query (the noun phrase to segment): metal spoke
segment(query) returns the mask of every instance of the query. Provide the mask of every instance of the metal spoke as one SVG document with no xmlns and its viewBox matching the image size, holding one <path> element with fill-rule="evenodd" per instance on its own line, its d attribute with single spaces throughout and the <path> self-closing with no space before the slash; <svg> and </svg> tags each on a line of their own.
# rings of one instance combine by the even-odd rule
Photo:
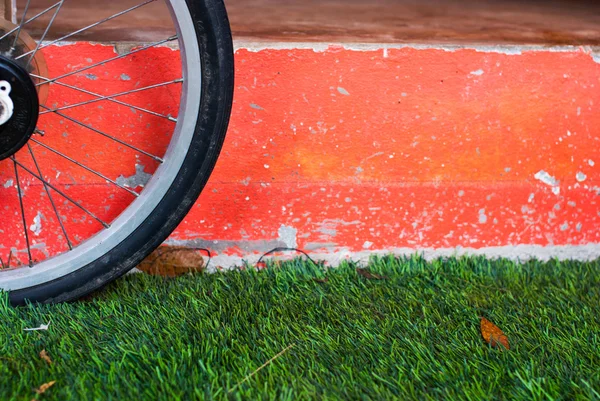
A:
<svg viewBox="0 0 600 401">
<path fill-rule="evenodd" d="M 139 111 L 144 112 L 149 114 L 167 119 L 173 122 L 177 122 L 177 119 L 169 115 L 166 115 L 149 110 L 118 100 L 110 98 L 102 99 L 103 100 L 107 100 L 114 103 L 118 104 L 135 109 Z M 65 87 L 84 93 L 94 96 L 99 97 L 99 98 L 104 96 L 84 89 L 61 82 L 55 81 L 53 84 L 59 85 Z M 31 76 L 35 78 L 47 81 L 49 80 L 48 78 L 36 75 L 37 74 L 30 73 Z M 48 112 L 42 112 L 42 114 Z"/>
<path fill-rule="evenodd" d="M 58 115 L 72 122 L 90 130 L 108 138 L 127 147 L 143 154 L 161 163 L 164 161 L 159 157 L 142 150 L 121 140 L 103 132 L 84 123 L 57 111 L 53 111 Z M 51 110 L 47 106 L 41 105 L 39 106 L 47 110 Z"/>
<path fill-rule="evenodd" d="M 161 40 L 130 51 L 120 55 L 110 58 L 106 60 L 89 65 L 78 70 L 67 73 L 55 78 L 53 78 L 45 82 L 36 84 L 36 86 L 39 86 L 51 83 L 57 80 L 73 75 L 110 62 L 126 57 L 130 55 L 167 42 L 172 41 L 177 39 L 177 34 L 166 39 Z M 19 57 L 15 58 L 18 59 Z"/>
<path fill-rule="evenodd" d="M 31 141 L 62 157 L 71 162 L 94 174 L 103 179 L 128 192 L 136 197 L 140 196 L 138 193 L 126 187 L 119 184 L 115 181 L 107 177 L 101 173 L 92 169 L 89 167 L 73 159 L 57 150 L 56 150 L 41 142 L 33 138 L 30 138 Z"/>
<path fill-rule="evenodd" d="M 66 230 L 64 226 L 61 218 L 59 214 L 51 193 L 46 183 L 44 181 L 43 185 L 47 195 L 50 201 L 57 219 L 62 230 L 69 248 L 71 250 L 73 249 Z M 41 178 L 43 175 L 32 150 L 31 145 L 27 142 L 28 149 L 34 162 L 37 171 Z"/>
<path fill-rule="evenodd" d="M 106 96 L 99 95 L 99 98 L 86 101 L 78 103 L 67 105 L 53 109 L 49 109 L 45 111 L 40 112 L 40 114 L 45 114 L 49 113 L 81 106 L 93 103 L 104 100 L 109 100 L 114 98 L 123 96 L 138 92 L 156 88 L 176 83 L 184 82 L 182 78 L 170 81 L 152 85 L 132 90 L 114 94 Z"/>
<path fill-rule="evenodd" d="M 22 196 L 21 188 L 19 178 L 17 166 L 18 163 L 12 155 L 12 159 L 14 163 L 14 168 L 16 180 L 20 206 L 25 237 L 27 245 L 28 258 L 29 262 L 29 266 L 32 267 L 33 265 L 31 250 L 28 233 L 27 230 L 27 226 L 23 203 Z"/>
<path fill-rule="evenodd" d="M 59 5 L 62 1 L 53 5 L 42 11 L 33 17 L 24 22 L 23 26 L 35 20 L 46 13 L 50 11 Z M 0 41 L 1 41 L 19 29 L 19 27 L 16 27 L 11 30 L 7 32 L 3 35 L 0 37 Z"/>
<path fill-rule="evenodd" d="M 50 29 L 60 10 L 65 0 L 61 0 L 57 8 L 47 26 L 46 29 L 41 37 L 38 41 L 37 45 L 32 54 L 28 60 L 26 64 L 25 69 L 27 69 L 38 51 L 42 43 Z"/>
<path fill-rule="evenodd" d="M 47 43 L 39 47 L 42 49 L 55 43 L 62 41 L 99 25 L 106 22 L 125 14 L 152 2 L 157 0 L 148 0 L 128 9 L 101 20 L 71 33 Z M 32 50 L 19 56 L 15 59 L 19 59 L 29 54 L 33 51 Z"/>
<path fill-rule="evenodd" d="M 27 0 L 27 2 L 24 11 L 23 16 L 17 30 L 17 33 L 15 37 L 12 45 L 10 49 L 9 54 L 12 54 L 14 51 L 22 28 L 25 23 L 25 20 L 31 0 Z"/>
<path fill-rule="evenodd" d="M 106 228 L 108 228 L 111 226 L 100 219 L 94 214 L 86 208 L 76 201 L 74 200 L 63 192 L 52 185 L 41 177 L 37 175 L 32 171 L 22 164 L 16 160 L 14 156 L 9 157 L 12 159 L 14 163 L 42 182 L 44 183 L 50 188 L 62 196 L 101 224 Z M 16 166 L 15 169 L 16 172 Z"/>
</svg>

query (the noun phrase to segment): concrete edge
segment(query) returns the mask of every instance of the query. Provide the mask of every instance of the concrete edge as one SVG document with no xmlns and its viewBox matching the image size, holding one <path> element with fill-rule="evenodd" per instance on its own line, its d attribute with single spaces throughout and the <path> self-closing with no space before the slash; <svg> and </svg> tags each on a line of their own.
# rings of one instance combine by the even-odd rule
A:
<svg viewBox="0 0 600 401">
<path fill-rule="evenodd" d="M 419 254 L 427 260 L 442 258 L 468 256 L 484 256 L 491 259 L 506 259 L 518 262 L 533 260 L 547 261 L 553 259 L 563 260 L 592 261 L 600 258 L 600 243 L 593 243 L 584 245 L 570 246 L 548 246 L 526 245 L 488 247 L 479 249 L 471 248 L 446 248 L 436 249 L 428 248 L 424 249 L 394 248 L 383 250 L 352 252 L 343 248 L 334 252 L 326 252 L 308 253 L 314 261 L 325 261 L 328 267 L 337 267 L 343 262 L 352 261 L 363 265 L 367 264 L 372 257 L 393 255 L 399 257 L 407 257 Z M 218 255 L 212 258 L 207 270 L 209 272 L 215 272 L 223 270 L 232 270 L 247 264 L 254 265 L 263 254 L 252 253 L 244 256 Z M 288 252 L 284 259 L 303 255 Z M 277 256 L 269 256 L 267 260 L 278 260 Z"/>
<path fill-rule="evenodd" d="M 600 46 L 541 45 L 517 45 L 503 44 L 499 45 L 479 44 L 461 44 L 431 43 L 427 44 L 421 43 L 382 43 L 318 42 L 286 42 L 251 40 L 240 39 L 234 41 L 234 50 L 246 50 L 252 52 L 258 52 L 266 50 L 312 50 L 316 52 L 323 52 L 333 49 L 340 49 L 352 51 L 377 51 L 397 49 L 438 50 L 453 52 L 460 50 L 474 50 L 478 52 L 511 55 L 520 55 L 526 52 L 582 52 L 591 55 L 595 61 L 600 63 Z M 121 55 L 124 51 L 145 43 L 143 42 L 95 42 L 91 41 L 86 43 L 109 46 L 114 46 Z M 156 46 L 170 48 L 174 50 L 178 49 L 178 43 L 166 43 Z M 73 41 L 62 41 L 51 44 L 57 46 L 66 46 L 78 43 Z M 52 42 L 43 42 L 43 45 L 48 45 Z"/>
</svg>

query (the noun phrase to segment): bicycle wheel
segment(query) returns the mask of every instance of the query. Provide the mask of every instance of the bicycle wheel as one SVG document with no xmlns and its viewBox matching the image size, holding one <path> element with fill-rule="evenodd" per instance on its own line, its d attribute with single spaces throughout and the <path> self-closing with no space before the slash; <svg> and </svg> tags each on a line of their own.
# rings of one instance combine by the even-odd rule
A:
<svg viewBox="0 0 600 401">
<path fill-rule="evenodd" d="M 233 94 L 233 48 L 225 7 L 221 0 L 139 0 L 110 3 L 120 9 L 77 28 L 67 0 L 52 2 L 29 0 L 19 11 L 19 23 L 0 23 L 0 197 L 0 289 L 8 291 L 11 303 L 68 301 L 89 293 L 126 273 L 166 239 L 186 215 L 208 180 L 222 146 L 229 119 Z M 146 15 L 170 15 L 173 31 L 162 38 L 134 45 L 109 46 L 72 41 L 121 19 L 143 25 Z M 67 15 L 68 23 L 60 25 L 61 15 Z M 132 16 L 148 8 L 152 9 L 140 17 Z"/>
</svg>

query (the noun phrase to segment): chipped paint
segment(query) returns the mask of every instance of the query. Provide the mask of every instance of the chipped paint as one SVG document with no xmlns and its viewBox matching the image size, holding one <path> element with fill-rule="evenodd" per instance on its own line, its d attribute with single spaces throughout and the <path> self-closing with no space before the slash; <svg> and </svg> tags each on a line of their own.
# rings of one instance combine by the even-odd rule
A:
<svg viewBox="0 0 600 401">
<path fill-rule="evenodd" d="M 34 233 L 35 236 L 39 236 L 42 230 L 42 220 L 43 216 L 41 212 L 38 211 L 33 220 L 33 224 L 29 227 L 30 231 Z"/>
<path fill-rule="evenodd" d="M 392 255 L 399 257 L 408 257 L 419 256 L 428 261 L 432 261 L 441 258 L 471 256 L 475 257 L 484 256 L 491 259 L 497 259 L 502 258 L 519 262 L 525 262 L 531 260 L 547 261 L 552 260 L 558 260 L 562 261 L 569 260 L 592 261 L 600 258 L 600 244 L 545 246 L 531 245 L 516 245 L 496 247 L 474 248 L 467 247 L 445 248 L 426 248 L 416 251 L 411 248 L 392 248 L 384 250 L 351 251 L 341 248 L 334 252 L 321 253 L 317 252 L 311 254 L 311 258 L 324 262 L 331 267 L 336 267 L 343 263 L 350 261 L 365 265 L 374 257 L 382 257 Z M 232 269 L 239 266 L 254 265 L 262 255 L 247 255 L 243 257 L 223 254 L 213 257 L 207 271 L 212 273 L 226 269 Z"/>
<path fill-rule="evenodd" d="M 144 187 L 152 177 L 152 174 L 147 173 L 143 170 L 145 170 L 145 166 L 141 164 L 135 164 L 135 174 L 127 177 L 120 175 L 116 180 L 117 184 L 130 188 Z"/>
<path fill-rule="evenodd" d="M 290 248 L 294 248 L 298 246 L 297 241 L 297 229 L 285 225 L 281 225 L 278 231 L 279 238 L 278 239 L 285 244 L 286 247 Z"/>
<path fill-rule="evenodd" d="M 552 187 L 552 192 L 557 196 L 560 192 L 559 182 L 552 176 L 545 171 L 541 170 L 534 175 L 535 178 L 543 183 Z"/>
</svg>

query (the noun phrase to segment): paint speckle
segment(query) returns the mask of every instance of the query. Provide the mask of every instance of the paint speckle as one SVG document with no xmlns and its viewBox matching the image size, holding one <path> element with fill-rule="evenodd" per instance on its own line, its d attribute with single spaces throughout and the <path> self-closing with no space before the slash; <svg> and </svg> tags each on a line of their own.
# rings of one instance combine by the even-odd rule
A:
<svg viewBox="0 0 600 401">
<path fill-rule="evenodd" d="M 116 181 L 119 185 L 131 188 L 144 187 L 148 182 L 151 179 L 152 175 L 144 171 L 145 166 L 141 164 L 136 164 L 135 167 L 136 173 L 129 177 L 125 177 L 122 175 L 117 178 Z"/>
<path fill-rule="evenodd" d="M 464 196 L 465 193 L 464 190 L 459 190 L 458 195 L 460 197 Z"/>
<path fill-rule="evenodd" d="M 545 171 L 543 170 L 540 171 L 534 175 L 535 178 L 543 183 L 552 187 L 552 192 L 556 195 L 560 194 L 560 189 L 558 180 L 557 180 Z"/>
<path fill-rule="evenodd" d="M 576 228 L 577 232 L 581 232 L 582 228 L 582 224 L 580 223 L 579 222 L 576 226 Z"/>
<path fill-rule="evenodd" d="M 90 79 L 91 80 L 97 80 L 98 78 L 97 76 L 91 73 L 87 73 L 89 74 L 85 74 L 86 78 Z"/>
<path fill-rule="evenodd" d="M 511 168 L 509 167 L 507 167 L 503 170 L 507 173 L 509 173 L 511 170 Z"/>
<path fill-rule="evenodd" d="M 339 93 L 345 96 L 349 96 L 350 94 L 347 90 L 342 87 L 338 87 L 337 90 Z"/>
<path fill-rule="evenodd" d="M 528 202 L 528 203 L 532 203 L 535 197 L 535 195 L 536 194 L 532 193 L 529 195 Z"/>
<path fill-rule="evenodd" d="M 3 188 L 9 188 L 13 186 L 14 181 L 12 179 L 8 179 L 10 180 L 7 180 L 3 186 L 5 187 Z"/>
<path fill-rule="evenodd" d="M 486 214 L 485 213 L 485 209 L 480 209 L 479 212 L 479 222 L 480 224 L 484 224 L 487 223 L 487 219 L 488 219 Z"/>
<path fill-rule="evenodd" d="M 264 168 L 267 169 L 271 168 L 270 167 L 268 164 L 264 164 Z"/>
<path fill-rule="evenodd" d="M 578 182 L 584 182 L 587 178 L 587 177 L 583 172 L 579 172 L 576 174 L 576 178 Z"/>
<path fill-rule="evenodd" d="M 564 223 L 560 226 L 560 230 L 562 231 L 566 231 L 569 227 L 569 224 L 566 222 Z"/>
<path fill-rule="evenodd" d="M 480 70 L 473 71 L 470 73 L 471 75 L 480 76 L 484 74 L 484 71 L 482 69 L 478 69 Z"/>
<path fill-rule="evenodd" d="M 256 104 L 252 103 L 251 102 L 250 107 L 257 110 L 265 110 L 260 106 Z"/>
<path fill-rule="evenodd" d="M 589 161 L 588 159 L 588 163 L 590 166 L 594 166 L 595 164 L 595 162 L 594 161 L 590 159 Z"/>
<path fill-rule="evenodd" d="M 120 76 L 120 79 L 124 81 L 128 81 L 131 80 L 131 77 L 128 75 L 124 73 L 123 72 Z"/>
<path fill-rule="evenodd" d="M 369 249 L 373 244 L 373 243 L 369 241 L 365 241 L 363 245 L 363 249 Z"/>
<path fill-rule="evenodd" d="M 43 216 L 39 210 L 33 220 L 33 224 L 29 227 L 32 232 L 33 232 L 35 236 L 39 236 L 42 230 L 42 220 Z"/>
<path fill-rule="evenodd" d="M 297 229 L 282 224 L 278 230 L 279 240 L 284 243 L 286 247 L 291 248 L 297 248 Z"/>
</svg>

